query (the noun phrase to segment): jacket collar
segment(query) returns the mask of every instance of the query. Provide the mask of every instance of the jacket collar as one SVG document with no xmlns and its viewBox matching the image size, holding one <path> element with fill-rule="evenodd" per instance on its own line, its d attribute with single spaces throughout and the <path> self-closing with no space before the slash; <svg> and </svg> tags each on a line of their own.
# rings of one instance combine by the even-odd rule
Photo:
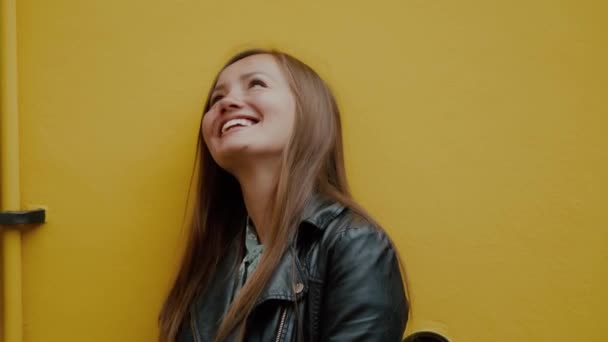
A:
<svg viewBox="0 0 608 342">
<path fill-rule="evenodd" d="M 324 230 L 334 218 L 338 216 L 345 208 L 343 205 L 320 193 L 314 193 L 309 199 L 303 211 L 302 217 L 303 217 L 302 221 L 310 224 L 321 230 Z"/>
</svg>

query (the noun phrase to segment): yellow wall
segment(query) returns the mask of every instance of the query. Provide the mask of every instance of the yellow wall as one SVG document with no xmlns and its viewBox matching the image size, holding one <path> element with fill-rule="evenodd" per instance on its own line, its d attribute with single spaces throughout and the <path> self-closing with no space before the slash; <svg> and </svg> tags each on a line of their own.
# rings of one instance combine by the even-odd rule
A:
<svg viewBox="0 0 608 342">
<path fill-rule="evenodd" d="M 18 5 L 18 40 L 21 124 L 22 194 L 24 205 L 47 205 L 49 223 L 23 237 L 25 342 L 86 341 L 154 341 L 156 313 L 176 265 L 182 238 L 180 227 L 203 97 L 216 71 L 229 55 L 246 46 L 282 47 L 313 65 L 333 85 L 343 110 L 348 170 L 357 198 L 382 222 L 398 243 L 411 279 L 415 316 L 407 331 L 432 327 L 461 342 L 566 341 L 607 341 L 604 321 L 608 315 L 608 216 L 605 204 L 608 187 L 608 106 L 603 98 L 608 90 L 606 5 L 601 1 L 321 1 L 135 1 L 19 0 Z"/>
</svg>

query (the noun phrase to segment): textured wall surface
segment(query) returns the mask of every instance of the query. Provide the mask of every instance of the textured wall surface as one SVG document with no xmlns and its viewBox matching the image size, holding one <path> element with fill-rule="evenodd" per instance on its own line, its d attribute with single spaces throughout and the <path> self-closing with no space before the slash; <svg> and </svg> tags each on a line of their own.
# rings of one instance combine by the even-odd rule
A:
<svg viewBox="0 0 608 342">
<path fill-rule="evenodd" d="M 608 108 L 604 98 L 608 90 L 606 5 L 599 1 L 346 1 L 129 1 L 23 0 L 18 2 L 18 46 L 21 120 L 22 196 L 25 206 L 41 204 L 48 207 L 48 224 L 23 236 L 25 342 L 95 341 L 154 341 L 157 313 L 178 261 L 183 240 L 182 220 L 202 103 L 213 76 L 227 57 L 243 48 L 257 46 L 282 48 L 315 67 L 333 86 L 342 107 L 348 172 L 356 197 L 385 226 L 398 245 L 409 274 L 415 314 L 407 330 L 435 329 L 457 342 L 570 341 L 607 341 L 604 319 L 608 316 L 608 213 L 605 195 L 608 191 Z"/>
</svg>

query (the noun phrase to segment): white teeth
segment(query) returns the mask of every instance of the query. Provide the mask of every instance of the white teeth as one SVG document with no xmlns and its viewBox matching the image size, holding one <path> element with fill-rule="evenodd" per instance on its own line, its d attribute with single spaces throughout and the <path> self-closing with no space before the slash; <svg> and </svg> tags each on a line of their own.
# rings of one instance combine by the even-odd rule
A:
<svg viewBox="0 0 608 342">
<path fill-rule="evenodd" d="M 238 119 L 232 119 L 227 122 L 222 126 L 221 133 L 225 132 L 229 129 L 235 126 L 242 126 L 246 127 L 254 125 L 256 123 L 251 120 L 240 118 L 236 118 Z"/>
</svg>

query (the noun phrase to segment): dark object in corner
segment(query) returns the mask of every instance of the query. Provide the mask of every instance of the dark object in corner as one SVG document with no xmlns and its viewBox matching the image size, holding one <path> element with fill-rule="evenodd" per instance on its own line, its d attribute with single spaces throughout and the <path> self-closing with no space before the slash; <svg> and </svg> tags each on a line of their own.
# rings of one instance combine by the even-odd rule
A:
<svg viewBox="0 0 608 342">
<path fill-rule="evenodd" d="M 36 210 L 20 211 L 0 211 L 0 225 L 12 226 L 34 224 L 40 224 L 45 222 L 45 209 L 37 209 Z"/>
<path fill-rule="evenodd" d="M 435 332 L 425 331 L 422 331 L 411 334 L 403 340 L 403 342 L 450 342 L 447 338 Z"/>
</svg>

